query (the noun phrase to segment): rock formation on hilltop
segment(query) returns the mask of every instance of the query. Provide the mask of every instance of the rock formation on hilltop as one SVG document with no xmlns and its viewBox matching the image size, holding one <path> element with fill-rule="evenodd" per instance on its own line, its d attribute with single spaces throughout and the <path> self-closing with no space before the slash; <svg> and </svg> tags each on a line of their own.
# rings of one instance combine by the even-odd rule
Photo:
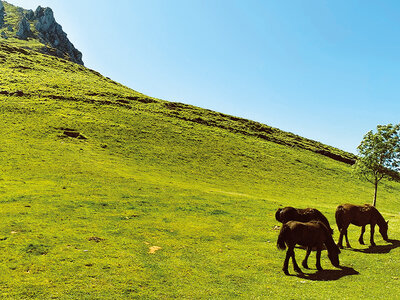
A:
<svg viewBox="0 0 400 300">
<path fill-rule="evenodd" d="M 5 12 L 4 11 L 4 7 L 1 1 L 0 2 L 0 29 L 4 24 L 4 16 Z"/>
<path fill-rule="evenodd" d="M 56 22 L 53 12 L 51 8 L 44 8 L 40 6 L 34 11 L 15 7 L 5 2 L 0 1 L 0 29 L 3 28 L 1 31 L 0 38 L 16 37 L 16 38 L 24 40 L 31 38 L 39 40 L 44 46 L 39 51 L 43 53 L 66 59 L 82 65 L 84 64 L 82 60 L 82 53 L 74 47 L 67 37 L 67 35 L 63 30 L 61 25 Z M 12 10 L 12 13 L 19 15 L 19 21 L 14 24 L 6 18 L 8 9 Z"/>
<path fill-rule="evenodd" d="M 51 8 L 42 8 L 40 5 L 32 15 L 32 11 L 28 11 L 25 15 L 25 19 L 30 19 L 35 23 L 35 28 L 38 32 L 38 38 L 43 44 L 48 45 L 55 49 L 59 52 L 57 56 L 61 57 L 66 54 L 70 60 L 82 65 L 83 65 L 82 57 L 82 53 L 76 49 L 67 37 L 67 34 L 63 31 L 61 26 L 56 22 Z"/>
</svg>

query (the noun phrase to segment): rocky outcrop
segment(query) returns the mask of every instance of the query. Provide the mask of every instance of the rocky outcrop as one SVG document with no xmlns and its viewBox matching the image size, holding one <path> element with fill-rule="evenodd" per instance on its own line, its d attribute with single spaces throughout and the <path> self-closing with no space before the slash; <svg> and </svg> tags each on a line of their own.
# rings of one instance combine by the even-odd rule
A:
<svg viewBox="0 0 400 300">
<path fill-rule="evenodd" d="M 61 26 L 56 22 L 51 8 L 42 8 L 40 5 L 36 10 L 33 16 L 29 11 L 26 15 L 34 21 L 35 28 L 38 32 L 38 37 L 40 41 L 44 44 L 56 49 L 56 55 L 60 57 L 65 58 L 82 65 L 84 64 L 82 60 L 82 53 L 76 49 L 67 37 L 67 34 L 63 31 Z M 46 52 L 47 47 L 43 50 Z"/>
<path fill-rule="evenodd" d="M 35 27 L 38 31 L 43 32 L 49 32 L 51 27 L 52 28 L 59 24 L 57 24 L 54 17 L 53 12 L 50 8 L 43 8 L 39 5 L 34 14 L 34 16 L 37 21 L 35 25 Z"/>
<path fill-rule="evenodd" d="M 34 20 L 35 15 L 33 11 L 34 10 L 29 10 L 25 12 L 25 17 L 27 20 L 32 21 Z"/>
<path fill-rule="evenodd" d="M 20 22 L 19 22 L 17 31 L 16 36 L 20 39 L 26 40 L 28 37 L 32 36 L 32 34 L 29 23 L 25 17 L 23 17 Z"/>
<path fill-rule="evenodd" d="M 4 18 L 5 12 L 4 7 L 1 1 L 0 2 L 0 29 L 4 24 Z"/>
<path fill-rule="evenodd" d="M 82 57 L 82 53 L 74 47 L 74 46 L 69 40 L 66 33 L 62 29 L 61 25 L 56 22 L 52 9 L 39 6 L 35 11 L 31 10 L 26 10 L 19 7 L 15 7 L 17 13 L 13 10 L 13 14 L 19 16 L 18 21 L 11 20 L 6 22 L 4 19 L 7 7 L 12 7 L 11 3 L 4 6 L 3 1 L 0 0 L 0 28 L 2 27 L 6 28 L 1 31 L 0 38 L 17 37 L 15 38 L 26 40 L 30 38 L 38 40 L 44 45 L 41 49 L 36 49 L 41 52 L 50 55 L 59 57 L 83 65 Z"/>
</svg>

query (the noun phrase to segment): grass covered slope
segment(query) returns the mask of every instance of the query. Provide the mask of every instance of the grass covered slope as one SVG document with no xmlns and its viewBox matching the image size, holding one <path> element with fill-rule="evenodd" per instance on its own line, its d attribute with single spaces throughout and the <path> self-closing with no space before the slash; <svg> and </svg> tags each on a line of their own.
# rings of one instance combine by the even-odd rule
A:
<svg viewBox="0 0 400 300">
<path fill-rule="evenodd" d="M 398 289 L 399 247 L 380 248 L 384 253 L 363 253 L 343 249 L 340 257 L 342 265 L 353 268 L 359 275 L 350 275 L 333 268 L 323 252 L 321 266 L 330 270 L 321 277 L 302 278 L 284 276 L 281 270 L 285 253 L 276 249 L 277 228 L 274 214 L 278 206 L 316 207 L 326 215 L 334 228 L 334 210 L 339 203 L 349 202 L 361 204 L 372 200 L 372 187 L 352 178 L 349 164 L 338 158 L 353 159 L 351 154 L 258 123 L 190 106 L 152 98 L 129 89 L 91 70 L 55 57 L 46 56 L 9 42 L 0 44 L 0 215 L 2 221 L 0 225 L 0 293 L 2 298 L 80 298 L 123 299 L 129 297 L 160 298 L 334 298 L 344 295 L 353 298 L 365 293 L 364 286 L 369 286 L 367 298 L 392 297 L 391 290 Z M 385 181 L 379 190 L 378 207 L 389 222 L 389 238 L 400 237 L 398 212 L 400 184 Z M 353 247 L 367 249 L 357 244 L 359 228 L 350 227 L 349 234 Z M 378 245 L 389 245 L 378 234 L 375 239 Z M 297 256 L 300 261 L 306 252 L 296 249 Z M 315 253 L 310 258 L 309 265 L 314 269 Z"/>
</svg>

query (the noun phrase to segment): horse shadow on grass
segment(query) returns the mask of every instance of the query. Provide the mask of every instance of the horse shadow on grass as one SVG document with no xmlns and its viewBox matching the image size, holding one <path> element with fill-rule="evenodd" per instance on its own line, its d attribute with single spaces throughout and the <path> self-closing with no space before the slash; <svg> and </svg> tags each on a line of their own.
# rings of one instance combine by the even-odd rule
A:
<svg viewBox="0 0 400 300">
<path fill-rule="evenodd" d="M 340 266 L 339 269 L 331 270 L 322 270 L 311 274 L 307 273 L 301 273 L 296 275 L 297 277 L 313 281 L 332 281 L 337 280 L 343 277 L 353 275 L 357 275 L 360 273 L 354 269 L 350 267 Z"/>
<path fill-rule="evenodd" d="M 388 242 L 392 244 L 385 245 L 381 245 L 371 246 L 369 248 L 361 249 L 348 249 L 355 252 L 357 252 L 372 254 L 385 254 L 389 253 L 392 249 L 396 249 L 396 248 L 400 247 L 400 240 L 390 239 L 388 239 Z"/>
</svg>

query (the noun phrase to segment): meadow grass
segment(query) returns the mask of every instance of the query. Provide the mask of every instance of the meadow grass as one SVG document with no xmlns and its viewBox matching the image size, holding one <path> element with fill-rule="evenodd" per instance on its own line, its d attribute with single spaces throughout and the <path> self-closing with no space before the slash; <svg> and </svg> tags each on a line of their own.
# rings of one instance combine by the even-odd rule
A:
<svg viewBox="0 0 400 300">
<path fill-rule="evenodd" d="M 271 298 L 276 299 L 397 298 L 400 262 L 398 244 L 385 243 L 377 232 L 375 251 L 357 243 L 360 227 L 349 227 L 349 238 L 354 249 L 344 249 L 340 256 L 341 264 L 349 269 L 334 269 L 323 251 L 321 265 L 327 270 L 317 277 L 315 266 L 315 254 L 311 255 L 306 276 L 285 276 L 281 270 L 286 252 L 277 250 L 276 241 L 280 225 L 274 218 L 276 209 L 283 206 L 316 207 L 326 215 L 334 228 L 334 214 L 336 205 L 347 202 L 359 204 L 372 202 L 373 187 L 352 177 L 350 165 L 316 153 L 322 149 L 350 159 L 351 154 L 262 124 L 182 104 L 155 99 L 134 91 L 79 65 L 24 49 L 12 41 L 0 44 L 0 218 L 0 294 L 2 298 L 73 299 L 122 299 L 131 298 L 164 299 L 177 298 L 192 299 Z M 386 180 L 379 188 L 377 206 L 389 223 L 389 238 L 400 239 L 399 196 L 400 184 Z M 63 133 L 69 130 L 79 132 L 85 139 L 70 138 Z M 297 260 L 301 261 L 306 251 L 296 248 Z M 368 229 L 364 240 L 369 241 Z M 295 274 L 290 263 L 289 272 Z M 339 238 L 336 229 L 333 238 Z"/>
</svg>

